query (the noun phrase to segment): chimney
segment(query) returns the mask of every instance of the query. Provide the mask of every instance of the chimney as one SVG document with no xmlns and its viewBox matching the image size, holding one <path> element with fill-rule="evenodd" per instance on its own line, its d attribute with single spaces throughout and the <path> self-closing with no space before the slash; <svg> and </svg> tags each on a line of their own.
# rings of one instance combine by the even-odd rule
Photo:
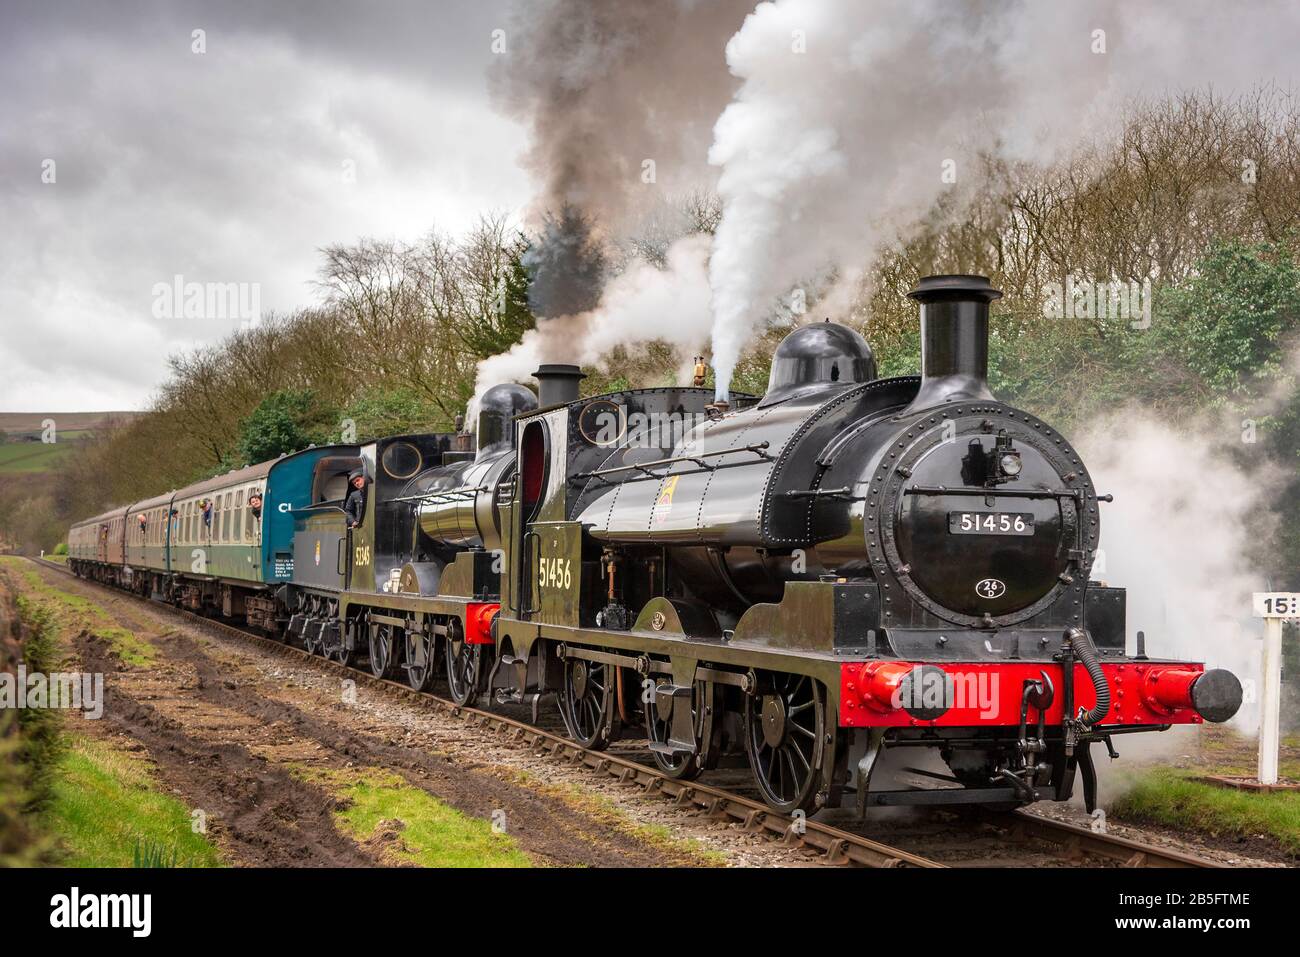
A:
<svg viewBox="0 0 1300 957">
<path fill-rule="evenodd" d="M 565 404 L 579 399 L 579 383 L 585 376 L 578 366 L 566 364 L 543 364 L 532 374 L 539 384 L 539 407 L 548 408 L 552 406 Z"/>
<path fill-rule="evenodd" d="M 1002 296 L 1001 291 L 993 288 L 987 277 L 971 275 L 937 275 L 923 278 L 907 296 L 920 303 L 922 380 L 920 390 L 909 408 L 927 408 L 955 401 L 989 400 L 993 398 L 987 386 L 989 304 Z"/>
</svg>

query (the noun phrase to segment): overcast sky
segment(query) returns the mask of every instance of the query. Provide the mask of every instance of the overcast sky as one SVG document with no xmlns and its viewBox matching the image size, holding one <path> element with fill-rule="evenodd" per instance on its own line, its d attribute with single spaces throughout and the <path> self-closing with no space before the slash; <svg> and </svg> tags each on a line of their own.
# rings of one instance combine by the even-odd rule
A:
<svg viewBox="0 0 1300 957">
<path fill-rule="evenodd" d="M 319 246 L 371 236 L 413 239 L 432 227 L 460 233 L 484 210 L 522 211 L 533 190 L 518 160 L 526 144 L 523 128 L 490 109 L 486 79 L 493 29 L 508 25 L 502 0 L 408 0 L 404 2 L 301 0 L 201 2 L 126 0 L 0 0 L 0 411 L 60 411 L 144 408 L 166 372 L 167 355 L 238 329 L 239 320 L 154 318 L 154 285 L 181 275 L 187 283 L 259 283 L 261 312 L 311 304 Z M 194 30 L 203 30 L 206 52 L 194 53 Z"/>
</svg>

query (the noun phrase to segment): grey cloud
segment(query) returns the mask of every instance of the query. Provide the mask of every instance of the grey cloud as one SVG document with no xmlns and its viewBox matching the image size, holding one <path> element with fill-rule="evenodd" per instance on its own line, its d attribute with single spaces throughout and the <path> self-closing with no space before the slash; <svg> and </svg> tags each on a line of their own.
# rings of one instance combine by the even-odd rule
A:
<svg viewBox="0 0 1300 957">
<path fill-rule="evenodd" d="M 367 234 L 412 236 L 429 228 L 463 229 L 481 209 L 518 209 L 530 196 L 527 177 L 514 162 L 525 146 L 524 130 L 493 112 L 484 89 L 491 29 L 505 22 L 504 3 L 164 3 L 6 2 L 0 12 L 0 85 L 6 92 L 0 123 L 0 333 L 0 409 L 141 407 L 163 376 L 168 353 L 230 332 L 238 322 L 188 323 L 155 319 L 150 312 L 152 286 L 179 273 L 192 281 L 260 283 L 262 308 L 286 309 L 311 302 L 317 247 Z M 41 184 L 41 161 L 57 161 L 57 184 Z M 190 31 L 207 31 L 207 53 L 191 53 Z M 356 163 L 357 183 L 343 183 L 342 161 Z"/>
</svg>

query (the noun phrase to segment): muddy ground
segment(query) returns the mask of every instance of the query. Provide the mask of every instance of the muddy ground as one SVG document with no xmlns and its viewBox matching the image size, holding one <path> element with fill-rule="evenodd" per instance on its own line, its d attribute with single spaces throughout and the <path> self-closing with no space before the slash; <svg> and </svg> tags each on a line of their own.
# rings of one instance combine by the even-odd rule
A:
<svg viewBox="0 0 1300 957">
<path fill-rule="evenodd" d="M 164 786 L 207 818 L 209 834 L 231 864 L 253 866 L 365 866 L 389 863 L 381 840 L 359 843 L 335 826 L 336 798 L 305 778 L 300 769 L 386 768 L 465 814 L 487 819 L 503 815 L 506 829 L 535 864 L 553 866 L 699 866 L 703 864 L 786 866 L 810 863 L 809 854 L 742 833 L 738 827 L 690 816 L 660 800 L 501 741 L 461 720 L 361 685 L 346 690 L 338 674 L 192 625 L 129 596 L 115 594 L 40 565 L 38 574 L 55 588 L 91 599 L 119 624 L 155 647 L 158 660 L 148 668 L 124 665 L 106 640 L 85 631 L 74 639 L 84 670 L 105 673 L 105 710 L 100 722 L 78 721 L 78 731 L 112 736 L 151 759 Z"/>
<path fill-rule="evenodd" d="M 146 602 L 73 579 L 55 569 L 33 565 L 44 580 L 60 590 L 91 599 L 117 623 L 155 647 L 158 660 L 146 669 L 123 665 L 106 641 L 90 632 L 76 637 L 76 650 L 85 669 L 105 673 L 105 716 L 100 722 L 80 722 L 77 730 L 114 736 L 150 759 L 167 789 L 208 817 L 210 835 L 231 864 L 258 866 L 365 866 L 393 863 L 382 836 L 360 843 L 334 825 L 338 800 L 302 770 L 382 767 L 466 814 L 487 819 L 504 815 L 506 829 L 535 864 L 553 866 L 817 866 L 817 854 L 744 832 L 739 824 L 714 821 L 618 783 L 614 778 L 536 754 L 463 720 L 359 682 L 347 689 L 338 672 L 179 618 Z M 1005 862 L 975 845 L 968 858 L 945 853 L 963 826 L 901 814 L 863 822 L 832 818 L 831 823 L 956 864 L 1042 866 L 1051 852 L 1008 848 Z M 1117 827 L 1113 831 L 1239 867 L 1282 863 L 1262 850 L 1147 829 Z M 744 793 L 747 771 L 717 772 L 708 782 Z M 1086 825 L 1077 809 L 1053 806 L 1035 811 Z M 938 829 L 937 844 L 910 840 Z"/>
</svg>

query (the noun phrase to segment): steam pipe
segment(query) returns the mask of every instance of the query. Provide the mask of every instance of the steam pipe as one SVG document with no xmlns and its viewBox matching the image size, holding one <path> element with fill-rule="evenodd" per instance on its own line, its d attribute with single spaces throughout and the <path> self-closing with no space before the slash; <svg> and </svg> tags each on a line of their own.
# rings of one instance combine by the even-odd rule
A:
<svg viewBox="0 0 1300 957">
<path fill-rule="evenodd" d="M 1079 716 L 1079 720 L 1090 728 L 1103 720 L 1109 712 L 1111 703 L 1111 691 L 1096 650 L 1089 635 L 1084 629 L 1074 628 L 1069 631 L 1068 636 L 1074 651 L 1092 679 L 1096 695 L 1096 703 L 1091 710 Z"/>
</svg>

